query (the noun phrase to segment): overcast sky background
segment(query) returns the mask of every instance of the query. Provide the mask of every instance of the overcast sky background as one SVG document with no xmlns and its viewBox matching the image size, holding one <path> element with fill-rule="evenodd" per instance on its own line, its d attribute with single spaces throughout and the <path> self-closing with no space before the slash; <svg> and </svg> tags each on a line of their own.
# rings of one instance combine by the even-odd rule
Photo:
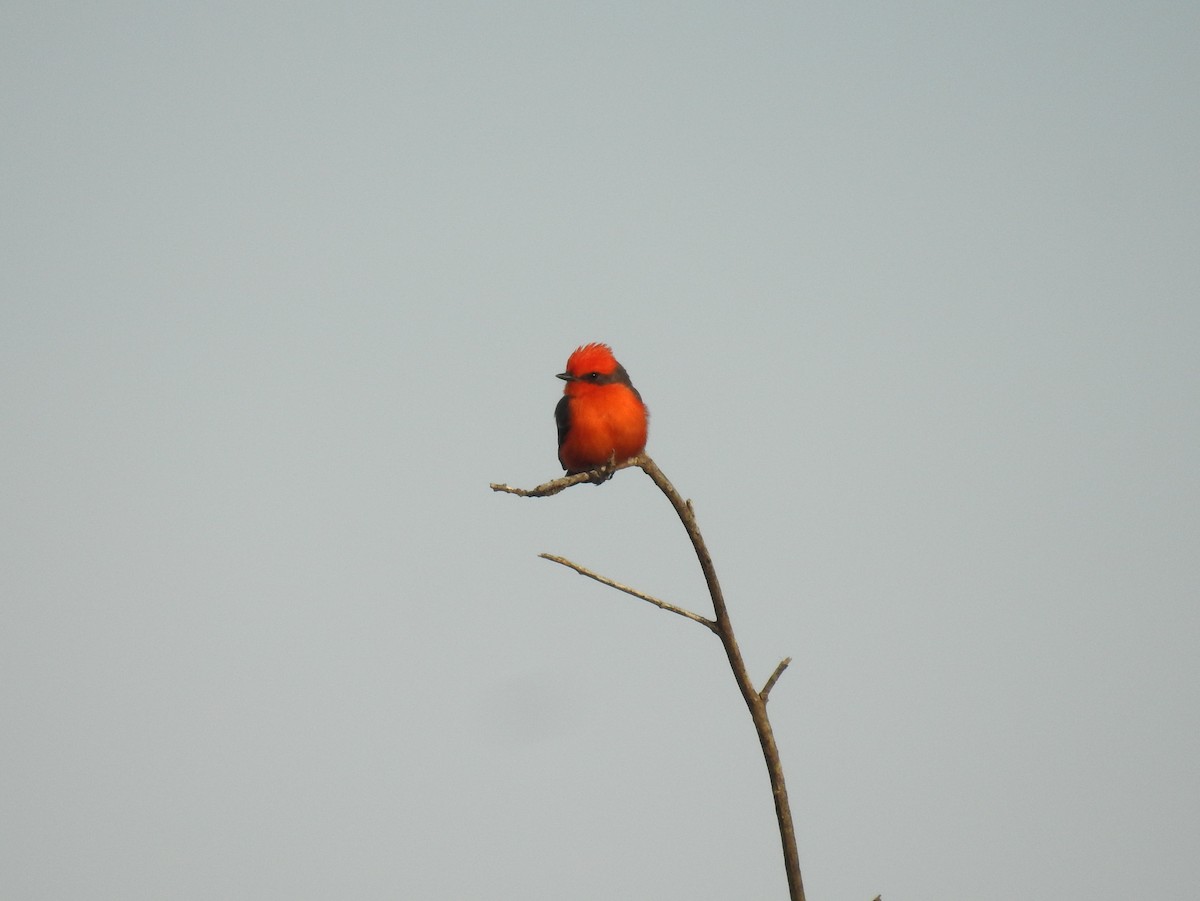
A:
<svg viewBox="0 0 1200 901">
<path fill-rule="evenodd" d="M 685 534 L 652 484 L 637 470 L 542 501 L 492 494 L 491 480 L 531 486 L 557 474 L 552 415 L 567 354 L 584 341 L 609 341 L 653 410 L 649 451 L 698 510 L 749 663 L 760 683 L 785 654 L 795 659 L 771 698 L 812 901 L 1193 898 L 1200 880 L 1200 476 L 1200 7 L 1194 3 L 190 4 L 9 2 L 0 7 L 0 462 L 0 897 L 8 899 L 771 899 L 787 894 L 768 784 L 749 718 L 716 641 L 706 630 L 536 558 L 551 551 L 702 613 L 710 610 Z"/>
</svg>

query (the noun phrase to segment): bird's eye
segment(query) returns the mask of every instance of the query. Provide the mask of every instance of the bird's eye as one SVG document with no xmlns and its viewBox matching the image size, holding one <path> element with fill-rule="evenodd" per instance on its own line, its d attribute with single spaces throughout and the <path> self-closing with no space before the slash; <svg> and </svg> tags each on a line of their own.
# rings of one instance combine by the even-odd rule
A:
<svg viewBox="0 0 1200 901">
<path fill-rule="evenodd" d="M 595 381 L 599 379 L 600 375 L 598 372 L 592 372 L 587 374 L 586 378 L 590 381 Z"/>
</svg>

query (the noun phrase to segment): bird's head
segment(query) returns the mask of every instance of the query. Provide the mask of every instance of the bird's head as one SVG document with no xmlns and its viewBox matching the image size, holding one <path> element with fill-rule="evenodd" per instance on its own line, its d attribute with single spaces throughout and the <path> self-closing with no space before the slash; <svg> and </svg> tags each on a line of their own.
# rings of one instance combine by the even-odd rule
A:
<svg viewBox="0 0 1200 901">
<path fill-rule="evenodd" d="M 623 380 L 619 376 L 624 375 L 624 371 L 613 355 L 610 346 L 600 343 L 592 343 L 577 348 L 568 359 L 565 372 L 559 373 L 557 377 L 570 383 L 575 382 L 587 384 L 606 384 Z"/>
</svg>

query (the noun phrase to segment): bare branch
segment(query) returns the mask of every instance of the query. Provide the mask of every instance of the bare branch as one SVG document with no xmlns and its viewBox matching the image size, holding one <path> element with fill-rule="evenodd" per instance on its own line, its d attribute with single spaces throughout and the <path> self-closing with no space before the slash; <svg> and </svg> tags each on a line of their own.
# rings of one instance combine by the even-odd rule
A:
<svg viewBox="0 0 1200 901">
<path fill-rule="evenodd" d="M 542 553 L 540 557 L 565 566 L 587 577 L 643 600 L 666 611 L 672 612 L 703 625 L 718 635 L 716 623 L 698 614 L 659 599 L 605 577 L 560 556 Z"/>
<path fill-rule="evenodd" d="M 545 554 L 539 556 L 569 567 L 582 574 L 669 611 L 703 624 L 719 637 L 758 736 L 772 788 L 791 901 L 805 901 L 794 826 L 779 752 L 767 713 L 767 697 L 790 662 L 790 657 L 781 661 L 761 691 L 756 690 L 740 651 L 713 563 L 698 526 L 692 502 L 683 498 L 649 456 L 643 454 L 619 464 L 610 463 L 595 470 L 554 480 L 529 490 L 493 483 L 491 489 L 527 497 L 550 496 L 576 484 L 587 482 L 599 483 L 610 477 L 616 470 L 632 466 L 639 466 L 663 493 L 674 508 L 691 541 L 711 596 L 715 619 L 710 620 L 598 575 L 563 558 Z"/>
<path fill-rule="evenodd" d="M 756 690 L 739 648 L 713 562 L 699 529 L 691 501 L 683 498 L 650 457 L 645 454 L 639 465 L 672 504 L 691 541 L 711 596 L 717 629 L 733 674 L 755 726 L 771 783 L 791 901 L 805 901 L 794 825 L 779 752 L 767 712 L 766 689 L 762 695 Z"/>
<path fill-rule="evenodd" d="M 763 703 L 766 704 L 770 692 L 786 668 L 791 664 L 791 657 L 785 657 L 777 666 L 772 674 L 768 679 L 763 688 L 758 694 Z"/>
<path fill-rule="evenodd" d="M 616 471 L 634 466 L 640 466 L 646 458 L 643 454 L 620 463 L 608 463 L 590 471 L 561 477 L 542 484 L 532 489 L 521 489 L 502 483 L 491 483 L 490 488 L 494 491 L 508 493 L 523 497 L 545 497 L 552 496 L 574 485 L 586 483 L 598 484 L 610 478 Z"/>
</svg>

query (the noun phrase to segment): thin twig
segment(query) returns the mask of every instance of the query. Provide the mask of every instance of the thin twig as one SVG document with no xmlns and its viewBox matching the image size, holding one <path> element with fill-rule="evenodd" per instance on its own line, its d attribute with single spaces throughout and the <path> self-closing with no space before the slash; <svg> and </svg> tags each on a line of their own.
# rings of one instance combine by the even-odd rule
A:
<svg viewBox="0 0 1200 901">
<path fill-rule="evenodd" d="M 545 497 L 552 496 L 574 485 L 590 482 L 598 484 L 610 478 L 616 471 L 641 464 L 644 455 L 638 456 L 617 464 L 609 463 L 590 471 L 561 477 L 542 484 L 532 489 L 521 489 L 502 483 L 491 483 L 490 488 L 494 491 L 508 493 L 523 497 Z"/>
<path fill-rule="evenodd" d="M 672 612 L 703 625 L 715 633 L 719 634 L 716 623 L 698 614 L 659 599 L 603 576 L 560 556 L 542 553 L 538 557 L 558 563 L 572 569 L 581 574 L 609 586 L 643 600 L 664 610 Z"/>
<path fill-rule="evenodd" d="M 777 666 L 772 674 L 768 679 L 763 688 L 758 694 L 764 704 L 766 704 L 770 692 L 784 671 L 791 664 L 791 657 L 785 657 Z"/>
</svg>

